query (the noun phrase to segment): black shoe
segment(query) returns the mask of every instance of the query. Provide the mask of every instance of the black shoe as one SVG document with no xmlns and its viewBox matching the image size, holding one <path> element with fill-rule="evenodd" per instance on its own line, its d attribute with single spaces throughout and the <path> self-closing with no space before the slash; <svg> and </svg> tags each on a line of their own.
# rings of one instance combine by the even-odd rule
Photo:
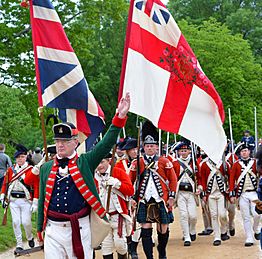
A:
<svg viewBox="0 0 262 259">
<path fill-rule="evenodd" d="M 221 234 L 221 239 L 222 241 L 226 241 L 226 240 L 230 239 L 230 236 L 227 235 L 227 233 L 223 233 L 225 234 Z"/>
<path fill-rule="evenodd" d="M 208 236 L 209 235 L 213 233 L 213 230 L 211 229 L 207 229 Z"/>
<path fill-rule="evenodd" d="M 96 247 L 95 246 L 94 250 L 101 250 L 101 245 L 100 245 Z"/>
<path fill-rule="evenodd" d="M 204 236 L 209 235 L 214 231 L 212 230 L 208 229 L 210 230 L 204 230 L 201 232 L 197 234 L 200 236 Z"/>
<path fill-rule="evenodd" d="M 191 246 L 191 242 L 189 241 L 185 241 L 184 244 L 184 246 Z"/>
<path fill-rule="evenodd" d="M 221 240 L 215 240 L 213 243 L 214 246 L 220 246 L 221 244 Z"/>
<path fill-rule="evenodd" d="M 256 240 L 260 240 L 260 233 L 255 233 L 254 236 Z"/>
<path fill-rule="evenodd" d="M 138 254 L 135 252 L 134 252 L 130 254 L 132 259 L 138 259 Z"/>
<path fill-rule="evenodd" d="M 235 229 L 232 229 L 230 230 L 229 231 L 230 236 L 235 236 Z"/>
<path fill-rule="evenodd" d="M 248 247 L 253 246 L 253 243 L 249 242 L 246 242 L 245 245 L 245 247 Z"/>
<path fill-rule="evenodd" d="M 35 245 L 34 238 L 32 238 L 32 239 L 28 241 L 28 244 L 30 248 L 33 248 Z"/>
<path fill-rule="evenodd" d="M 16 255 L 20 253 L 20 252 L 24 250 L 22 247 L 16 247 L 16 249 L 14 251 L 14 255 Z"/>
<path fill-rule="evenodd" d="M 191 241 L 195 241 L 196 239 L 196 234 L 190 234 Z"/>
</svg>

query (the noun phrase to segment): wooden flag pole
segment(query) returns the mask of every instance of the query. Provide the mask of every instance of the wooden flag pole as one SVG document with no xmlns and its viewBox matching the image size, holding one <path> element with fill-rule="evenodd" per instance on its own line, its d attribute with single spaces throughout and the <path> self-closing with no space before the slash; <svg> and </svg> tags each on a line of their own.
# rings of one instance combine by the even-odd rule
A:
<svg viewBox="0 0 262 259">
<path fill-rule="evenodd" d="M 48 161 L 48 157 L 47 144 L 46 137 L 45 124 L 43 110 L 43 106 L 38 108 L 38 112 L 40 117 L 41 123 L 42 133 L 43 137 L 44 151 L 46 155 L 45 158 L 46 162 Z"/>
</svg>

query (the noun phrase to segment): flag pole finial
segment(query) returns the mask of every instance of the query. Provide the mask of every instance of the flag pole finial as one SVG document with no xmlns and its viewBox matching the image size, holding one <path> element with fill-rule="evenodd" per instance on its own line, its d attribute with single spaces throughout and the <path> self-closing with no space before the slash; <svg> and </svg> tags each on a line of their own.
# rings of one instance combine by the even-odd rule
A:
<svg viewBox="0 0 262 259">
<path fill-rule="evenodd" d="M 29 6 L 29 4 L 28 0 L 22 0 L 21 4 L 20 2 L 21 7 L 26 8 L 30 7 Z"/>
</svg>

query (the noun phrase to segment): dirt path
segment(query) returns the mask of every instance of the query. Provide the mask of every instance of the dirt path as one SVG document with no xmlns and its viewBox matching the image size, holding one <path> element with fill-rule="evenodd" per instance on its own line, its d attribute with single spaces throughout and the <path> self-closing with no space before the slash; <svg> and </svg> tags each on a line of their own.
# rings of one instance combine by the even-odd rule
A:
<svg viewBox="0 0 262 259">
<path fill-rule="evenodd" d="M 167 253 L 168 259 L 212 259 L 210 258 L 219 259 L 262 259 L 262 252 L 259 247 L 259 243 L 257 240 L 253 247 L 244 247 L 244 241 L 245 241 L 241 216 L 239 211 L 237 211 L 236 216 L 235 225 L 236 223 L 236 236 L 230 238 L 230 240 L 223 242 L 221 246 L 215 247 L 212 245 L 213 241 L 213 236 L 198 236 L 196 241 L 192 243 L 191 247 L 184 247 L 182 239 L 182 233 L 179 222 L 179 218 L 177 208 L 175 214 L 175 223 L 171 224 L 170 238 L 168 246 Z M 27 256 L 20 257 L 20 259 L 24 259 L 28 258 L 35 259 L 40 259 L 44 258 L 43 252 L 38 252 Z M 198 215 L 197 232 L 203 231 L 203 226 L 201 214 L 201 210 L 198 208 Z M 13 249 L 0 255 L 0 259 L 7 259 L 14 258 Z M 141 244 L 139 244 L 139 259 L 145 259 L 142 249 Z M 101 251 L 97 251 L 96 259 L 102 259 Z M 155 258 L 159 258 L 155 247 L 154 252 Z"/>
</svg>

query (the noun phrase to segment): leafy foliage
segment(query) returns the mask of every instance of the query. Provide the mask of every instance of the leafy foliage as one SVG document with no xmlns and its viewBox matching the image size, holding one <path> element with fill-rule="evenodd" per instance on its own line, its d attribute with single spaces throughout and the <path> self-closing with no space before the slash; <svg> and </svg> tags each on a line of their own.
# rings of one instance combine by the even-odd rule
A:
<svg viewBox="0 0 262 259">
<path fill-rule="evenodd" d="M 171 0 L 168 5 L 176 20 L 180 21 L 180 27 L 198 58 L 206 74 L 216 87 L 223 101 L 226 113 L 230 106 L 231 110 L 234 134 L 238 140 L 244 129 L 252 129 L 254 124 L 253 117 L 253 108 L 257 107 L 259 127 L 261 130 L 261 106 L 260 101 L 262 96 L 261 89 L 261 66 L 257 64 L 261 57 L 261 1 L 206 0 L 194 1 Z M 65 0 L 63 1 L 51 1 L 55 6 L 70 41 L 81 63 L 90 88 L 99 102 L 106 115 L 106 122 L 108 126 L 116 108 L 124 42 L 128 10 L 128 0 L 115 0 L 107 1 L 99 0 L 93 1 L 87 0 L 77 1 Z M 2 0 L 0 14 L 0 85 L 1 89 L 0 94 L 1 107 L 0 114 L 0 131 L 1 141 L 6 143 L 10 138 L 15 141 L 20 142 L 31 148 L 37 145 L 42 146 L 41 128 L 37 108 L 38 108 L 31 34 L 29 19 L 29 10 L 21 8 L 18 1 Z M 136 136 L 136 115 L 130 114 L 126 129 L 128 135 Z M 47 142 L 52 143 L 51 130 L 51 125 L 47 125 Z M 45 115 L 54 111 L 45 108 Z M 226 132 L 228 133 L 228 119 L 225 123 Z M 10 154 L 14 151 L 9 146 Z"/>
</svg>

